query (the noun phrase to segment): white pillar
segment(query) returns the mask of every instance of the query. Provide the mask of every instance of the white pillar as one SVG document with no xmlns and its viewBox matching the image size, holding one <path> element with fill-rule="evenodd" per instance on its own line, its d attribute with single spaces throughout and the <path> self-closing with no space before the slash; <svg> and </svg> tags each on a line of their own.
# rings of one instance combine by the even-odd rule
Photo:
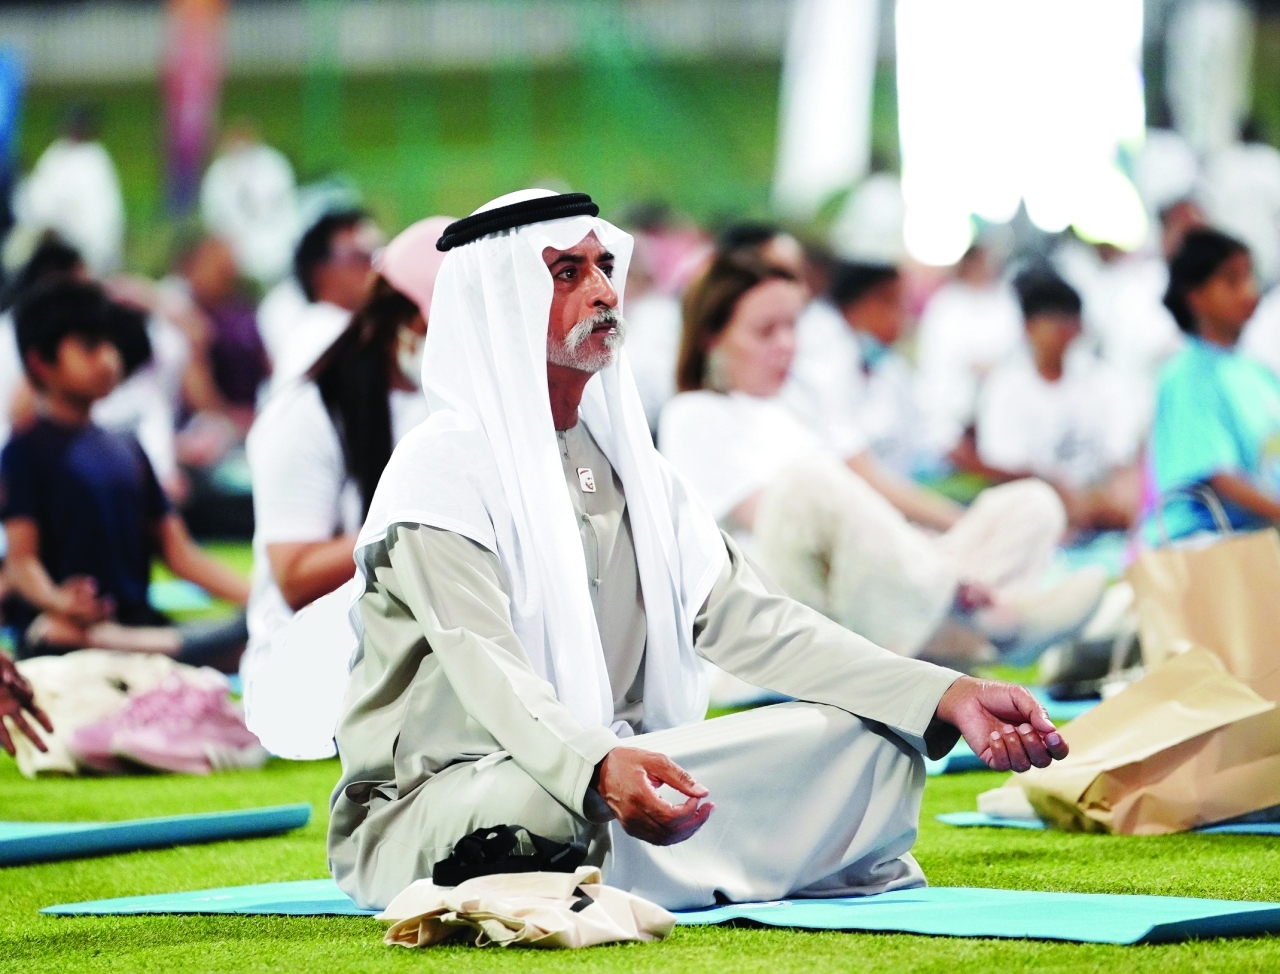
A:
<svg viewBox="0 0 1280 974">
<path fill-rule="evenodd" d="M 781 90 L 779 134 L 773 192 L 775 209 L 790 218 L 811 218 L 829 197 L 859 181 L 869 170 L 871 113 L 878 38 L 878 0 L 796 0 L 784 59 Z"/>
</svg>

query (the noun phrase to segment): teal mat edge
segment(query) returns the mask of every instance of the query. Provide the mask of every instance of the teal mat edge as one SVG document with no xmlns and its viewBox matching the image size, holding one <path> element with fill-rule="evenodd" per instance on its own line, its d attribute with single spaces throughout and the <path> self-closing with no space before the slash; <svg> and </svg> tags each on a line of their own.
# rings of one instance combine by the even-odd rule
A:
<svg viewBox="0 0 1280 974">
<path fill-rule="evenodd" d="M 13 866 L 39 862 L 57 861 L 179 845 L 276 835 L 303 827 L 310 822 L 312 807 L 308 802 L 283 805 L 106 822 L 1 823 L 15 826 L 18 834 L 0 838 L 0 866 Z"/>
<path fill-rule="evenodd" d="M 861 898 L 778 901 L 728 905 L 677 913 L 677 922 L 685 926 L 744 922 L 789 928 L 911 933 L 919 935 L 1105 943 L 1122 945 L 1280 932 L 1280 903 L 1114 894 L 1062 893 L 956 887 L 903 890 Z M 39 912 L 55 916 L 171 914 L 314 915 L 370 916 L 375 912 L 358 909 L 330 878 L 122 898 L 46 907 Z M 1077 930 L 1062 918 L 1073 911 L 1077 916 Z"/>
</svg>

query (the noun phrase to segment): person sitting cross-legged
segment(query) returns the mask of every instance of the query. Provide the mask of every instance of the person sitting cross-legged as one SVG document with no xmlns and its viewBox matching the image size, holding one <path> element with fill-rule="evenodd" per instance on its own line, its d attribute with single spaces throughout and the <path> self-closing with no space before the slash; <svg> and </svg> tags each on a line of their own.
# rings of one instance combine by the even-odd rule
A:
<svg viewBox="0 0 1280 974">
<path fill-rule="evenodd" d="M 24 296 L 15 313 L 17 341 L 26 373 L 38 395 L 39 419 L 12 438 L 0 457 L 0 514 L 9 540 L 4 575 L 16 597 L 5 607 L 8 620 L 22 631 L 19 656 L 59 653 L 83 647 L 164 653 L 187 663 L 231 666 L 246 637 L 243 616 L 221 624 L 197 623 L 175 626 L 148 603 L 152 555 L 158 555 L 173 572 L 238 605 L 246 603 L 249 587 L 243 579 L 202 551 L 191 539 L 180 516 L 172 510 L 135 436 L 108 432 L 92 423 L 91 408 L 121 382 L 126 372 L 126 354 L 134 367 L 147 357 L 145 323 L 140 314 L 108 301 L 96 284 L 60 280 Z"/>
<path fill-rule="evenodd" d="M 994 769 L 1044 767 L 1068 747 L 1028 691 L 894 655 L 779 593 L 717 525 L 682 477 L 656 452 L 622 346 L 625 330 L 620 304 L 632 239 L 602 219 L 588 196 L 534 190 L 499 198 L 448 229 L 438 245 L 447 252 L 435 286 L 422 380 L 432 414 L 397 446 L 378 486 L 357 544 L 359 640 L 336 736 L 343 774 L 333 794 L 328 849 L 334 879 L 360 906 L 380 908 L 443 860 L 473 830 L 510 824 L 557 843 L 581 842 L 607 882 L 674 909 L 788 896 L 841 896 L 924 885 L 912 854 L 924 781 L 923 755 L 949 751 L 961 733 Z M 707 687 L 699 656 L 798 702 L 706 721 Z"/>
</svg>

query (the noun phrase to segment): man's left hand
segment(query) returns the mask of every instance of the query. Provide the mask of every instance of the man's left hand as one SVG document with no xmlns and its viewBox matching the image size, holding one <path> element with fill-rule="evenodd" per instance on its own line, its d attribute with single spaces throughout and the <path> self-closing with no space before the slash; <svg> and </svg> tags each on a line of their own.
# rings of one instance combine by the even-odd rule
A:
<svg viewBox="0 0 1280 974">
<path fill-rule="evenodd" d="M 1026 688 L 1012 684 L 961 677 L 944 693 L 937 708 L 936 717 L 958 728 L 974 752 L 993 770 L 1023 772 L 1034 766 L 1041 768 L 1068 755 L 1068 745 L 1049 718 L 1043 707 Z"/>
</svg>

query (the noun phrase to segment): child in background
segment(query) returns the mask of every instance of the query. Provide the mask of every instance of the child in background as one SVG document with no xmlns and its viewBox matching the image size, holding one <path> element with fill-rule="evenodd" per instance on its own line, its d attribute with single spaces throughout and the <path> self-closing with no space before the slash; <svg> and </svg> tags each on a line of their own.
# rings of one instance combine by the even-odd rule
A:
<svg viewBox="0 0 1280 974">
<path fill-rule="evenodd" d="M 1183 349 L 1165 367 L 1160 376 L 1150 460 L 1156 495 L 1163 508 L 1148 526 L 1147 540 L 1159 540 L 1165 531 L 1174 539 L 1216 527 L 1207 506 L 1182 492 L 1208 486 L 1219 496 L 1233 527 L 1247 529 L 1280 523 L 1280 380 L 1265 367 L 1236 350 L 1241 333 L 1260 300 L 1248 249 L 1243 243 L 1218 231 L 1203 229 L 1189 232 L 1171 263 L 1165 303 L 1189 339 Z"/>
<path fill-rule="evenodd" d="M 147 603 L 152 558 L 157 552 L 173 572 L 240 606 L 247 602 L 248 583 L 197 548 L 168 502 L 135 436 L 108 432 L 92 423 L 90 410 L 146 358 L 136 347 L 146 337 L 141 315 L 107 301 L 97 285 L 61 280 L 32 292 L 21 301 L 15 315 L 18 346 L 24 368 L 39 397 L 39 417 L 33 426 L 14 436 L 0 457 L 0 509 L 10 545 L 3 570 L 16 597 L 8 608 L 8 621 L 22 630 L 20 656 L 60 653 L 84 647 L 163 653 L 196 665 L 224 658 L 241 647 L 245 637 L 243 616 L 229 623 L 176 627 Z"/>
<path fill-rule="evenodd" d="M 1072 526 L 1083 529 L 1129 529 L 1138 513 L 1141 481 L 1136 459 L 1143 431 L 1114 375 L 1076 344 L 1082 329 L 1080 295 L 1054 271 L 1027 271 L 1015 283 L 1025 322 L 1027 350 L 999 367 L 989 378 L 980 399 L 976 431 L 978 454 L 989 475 L 1000 481 L 1035 476 L 1054 485 L 1062 499 Z"/>
</svg>

